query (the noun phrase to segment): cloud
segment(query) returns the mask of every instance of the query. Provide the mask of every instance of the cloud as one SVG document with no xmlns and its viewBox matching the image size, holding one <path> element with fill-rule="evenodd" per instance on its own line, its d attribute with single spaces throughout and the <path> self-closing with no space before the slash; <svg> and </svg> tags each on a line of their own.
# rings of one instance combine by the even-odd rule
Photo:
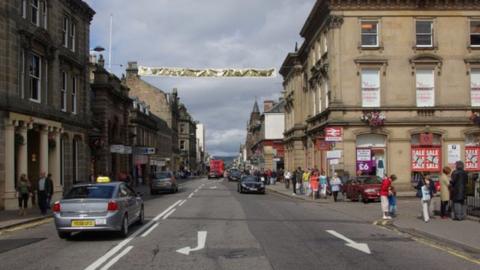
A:
<svg viewBox="0 0 480 270">
<path fill-rule="evenodd" d="M 293 50 L 295 42 L 301 42 L 298 34 L 316 0 L 138 0 L 133 4 L 128 0 L 113 0 L 107 1 L 85 0 L 97 12 L 91 26 L 91 47 L 100 46 L 108 48 L 108 34 L 110 14 L 113 14 L 112 71 L 118 75 L 123 74 L 127 61 L 136 61 L 140 64 L 150 66 L 188 67 L 199 68 L 211 67 L 216 68 L 232 67 L 243 68 L 279 68 L 287 53 Z M 211 79 L 175 78 L 144 78 L 151 83 L 166 91 L 177 88 L 182 102 L 186 105 L 193 118 L 205 124 L 208 150 L 213 155 L 226 154 L 232 155 L 238 152 L 239 144 L 244 142 L 246 133 L 246 124 L 256 96 L 259 100 L 277 98 L 282 89 L 282 77 L 263 79 Z"/>
</svg>

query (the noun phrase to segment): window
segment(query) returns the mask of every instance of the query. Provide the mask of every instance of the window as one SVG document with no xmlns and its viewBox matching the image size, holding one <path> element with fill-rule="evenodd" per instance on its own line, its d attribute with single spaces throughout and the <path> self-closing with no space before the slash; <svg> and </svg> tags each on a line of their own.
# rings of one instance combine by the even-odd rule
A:
<svg viewBox="0 0 480 270">
<path fill-rule="evenodd" d="M 69 22 L 69 18 L 65 16 L 63 20 L 62 36 L 63 40 L 63 45 L 64 47 L 68 48 L 68 38 Z"/>
<path fill-rule="evenodd" d="M 327 53 L 328 51 L 327 37 L 325 35 L 323 38 L 323 53 Z"/>
<path fill-rule="evenodd" d="M 417 107 L 434 107 L 434 69 L 416 69 L 416 93 Z"/>
<path fill-rule="evenodd" d="M 30 100 L 38 102 L 42 101 L 41 100 L 41 57 L 37 55 L 33 54 L 32 53 L 30 64 L 30 74 L 29 72 L 30 80 Z"/>
<path fill-rule="evenodd" d="M 181 150 L 185 150 L 185 142 L 186 141 L 182 140 L 180 142 L 180 148 Z"/>
<path fill-rule="evenodd" d="M 312 96 L 312 102 L 313 100 L 312 105 L 313 105 L 312 108 L 312 116 L 314 116 L 317 112 L 317 99 L 316 95 L 317 93 L 317 89 L 316 87 L 314 92 L 313 90 L 311 94 Z"/>
<path fill-rule="evenodd" d="M 31 0 L 31 22 L 35 25 L 40 26 L 39 15 L 39 1 L 37 0 Z"/>
<path fill-rule="evenodd" d="M 321 87 L 317 87 L 317 91 L 318 103 L 318 112 L 321 113 L 322 111 L 322 96 Z"/>
<path fill-rule="evenodd" d="M 478 69 L 472 69 L 470 73 L 471 87 L 471 106 L 480 106 L 480 68 L 476 68 Z"/>
<path fill-rule="evenodd" d="M 380 69 L 363 69 L 361 72 L 361 83 L 362 107 L 380 107 Z"/>
<path fill-rule="evenodd" d="M 75 114 L 77 113 L 77 78 L 74 74 L 74 76 L 72 76 L 72 88 L 71 95 L 72 109 L 72 113 Z"/>
<path fill-rule="evenodd" d="M 42 8 L 43 24 L 43 28 L 46 29 L 47 29 L 48 24 L 47 9 L 47 5 L 46 1 L 43 1 L 42 4 Z"/>
<path fill-rule="evenodd" d="M 67 109 L 67 98 L 68 80 L 68 75 L 66 72 L 62 72 L 62 78 L 61 97 L 61 110 L 65 112 Z"/>
<path fill-rule="evenodd" d="M 328 81 L 326 81 L 324 82 L 325 88 L 325 108 L 328 108 L 329 106 L 329 101 L 330 95 Z"/>
<path fill-rule="evenodd" d="M 26 19 L 27 17 L 27 0 L 22 0 L 21 5 L 21 12 L 22 18 Z"/>
<path fill-rule="evenodd" d="M 476 20 L 478 21 L 471 21 L 470 24 L 470 44 L 471 46 L 480 47 L 480 20 Z"/>
<path fill-rule="evenodd" d="M 362 21 L 361 24 L 361 43 L 362 47 L 378 47 L 379 44 L 378 39 L 378 21 Z"/>
<path fill-rule="evenodd" d="M 432 47 L 433 45 L 433 22 L 431 21 L 427 21 L 423 20 L 421 21 L 416 21 L 416 46 L 419 47 Z"/>
<path fill-rule="evenodd" d="M 76 44 L 75 40 L 76 36 L 76 24 L 72 22 L 70 24 L 69 39 L 68 44 L 70 47 L 71 51 L 75 52 L 75 48 Z"/>
</svg>

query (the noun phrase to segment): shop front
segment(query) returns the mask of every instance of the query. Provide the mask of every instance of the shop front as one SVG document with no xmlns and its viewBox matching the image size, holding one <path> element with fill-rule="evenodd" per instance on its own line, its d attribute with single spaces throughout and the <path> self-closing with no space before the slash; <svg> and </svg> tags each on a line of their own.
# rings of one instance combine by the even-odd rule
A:
<svg viewBox="0 0 480 270">
<path fill-rule="evenodd" d="M 412 185 L 416 186 L 420 180 L 424 178 L 426 175 L 430 175 L 434 181 L 437 181 L 440 175 L 442 167 L 442 134 L 426 133 L 421 133 L 411 135 L 411 163 L 412 181 Z"/>
<path fill-rule="evenodd" d="M 356 141 L 356 165 L 357 175 L 376 175 L 383 178 L 387 173 L 387 136 L 380 134 L 362 134 L 357 136 Z"/>
</svg>

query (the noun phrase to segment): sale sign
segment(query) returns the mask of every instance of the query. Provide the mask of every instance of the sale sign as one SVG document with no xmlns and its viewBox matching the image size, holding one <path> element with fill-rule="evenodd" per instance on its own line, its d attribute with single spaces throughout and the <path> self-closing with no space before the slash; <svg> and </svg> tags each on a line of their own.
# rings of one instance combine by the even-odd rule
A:
<svg viewBox="0 0 480 270">
<path fill-rule="evenodd" d="M 373 171 L 374 167 L 374 161 L 358 161 L 358 159 L 356 163 L 357 165 L 357 171 L 365 172 L 369 173 Z"/>
<path fill-rule="evenodd" d="M 412 163 L 411 165 L 412 171 L 421 172 L 436 172 L 441 170 L 441 148 L 427 147 L 429 148 L 412 148 Z"/>
<path fill-rule="evenodd" d="M 479 156 L 480 151 L 480 147 L 466 147 L 465 152 L 465 170 L 468 171 L 480 171 Z"/>
</svg>

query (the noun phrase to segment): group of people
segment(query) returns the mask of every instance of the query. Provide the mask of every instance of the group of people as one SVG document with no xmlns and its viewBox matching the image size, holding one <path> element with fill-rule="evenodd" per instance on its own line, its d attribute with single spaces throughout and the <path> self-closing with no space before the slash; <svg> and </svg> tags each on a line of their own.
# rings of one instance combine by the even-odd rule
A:
<svg viewBox="0 0 480 270">
<path fill-rule="evenodd" d="M 330 195 L 334 195 L 333 196 L 335 203 L 338 199 L 338 195 L 341 190 L 342 182 L 336 173 L 329 179 L 326 175 L 324 170 L 320 171 L 317 169 L 311 169 L 303 170 L 299 166 L 294 172 L 286 171 L 284 173 L 284 177 L 285 183 L 287 190 L 291 184 L 292 185 L 293 195 L 304 194 L 308 196 L 312 196 L 313 199 L 320 198 L 326 198 Z"/>
<path fill-rule="evenodd" d="M 46 175 L 46 173 L 42 172 L 38 180 L 33 184 L 29 180 L 25 174 L 21 175 L 16 187 L 16 195 L 18 199 L 19 208 L 19 212 L 18 214 L 23 216 L 26 215 L 28 204 L 29 199 L 32 198 L 32 205 L 35 204 L 35 194 L 37 199 L 40 210 L 42 215 L 46 215 L 47 211 L 50 207 L 52 195 L 54 190 L 52 178 L 51 174 Z"/>
</svg>

